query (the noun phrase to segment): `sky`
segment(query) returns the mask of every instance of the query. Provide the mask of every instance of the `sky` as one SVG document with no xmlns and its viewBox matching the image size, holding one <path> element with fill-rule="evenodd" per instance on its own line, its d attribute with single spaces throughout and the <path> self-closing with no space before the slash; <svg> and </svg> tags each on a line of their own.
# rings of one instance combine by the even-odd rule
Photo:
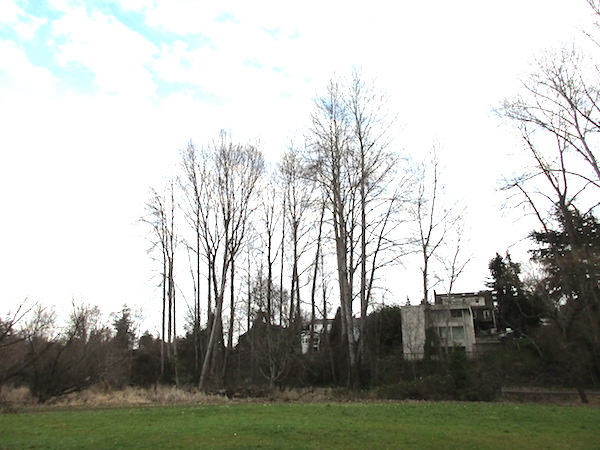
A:
<svg viewBox="0 0 600 450">
<path fill-rule="evenodd" d="M 357 67 L 389 95 L 392 109 L 398 114 L 395 149 L 418 158 L 436 142 L 445 167 L 446 191 L 467 204 L 473 258 L 456 290 L 468 291 L 483 290 L 489 258 L 516 245 L 530 229 L 519 213 L 500 213 L 504 195 L 497 191 L 500 178 L 512 171 L 511 158 L 520 144 L 492 111 L 503 98 L 515 95 L 534 57 L 546 49 L 580 40 L 591 19 L 584 0 L 507 0 L 501 3 L 470 0 L 416 2 L 412 1 L 328 2 L 145 0 L 0 0 L 0 317 L 24 299 L 67 308 L 73 301 L 98 305 L 104 312 L 117 311 L 124 303 L 147 312 L 158 308 L 159 298 L 148 249 L 147 229 L 139 223 L 150 190 L 175 173 L 179 152 L 190 139 L 201 145 L 225 129 L 241 140 L 259 140 L 268 160 L 277 161 L 291 137 L 306 130 L 314 98 L 324 91 L 327 80 L 336 75 L 346 76 Z M 418 267 L 412 264 L 400 269 L 408 281 L 397 287 L 396 275 L 385 280 L 398 295 L 386 301 L 402 303 L 418 295 Z"/>
</svg>

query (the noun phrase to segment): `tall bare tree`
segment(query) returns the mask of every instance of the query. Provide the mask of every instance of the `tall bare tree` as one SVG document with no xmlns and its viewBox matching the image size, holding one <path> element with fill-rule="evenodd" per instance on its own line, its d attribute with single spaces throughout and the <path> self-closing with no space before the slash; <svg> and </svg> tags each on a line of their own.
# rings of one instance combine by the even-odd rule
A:
<svg viewBox="0 0 600 450">
<path fill-rule="evenodd" d="M 393 120 L 388 113 L 386 97 L 378 93 L 371 83 L 365 83 L 356 71 L 349 82 L 333 79 L 328 84 L 326 94 L 315 100 L 315 109 L 312 116 L 312 144 L 309 159 L 311 174 L 326 198 L 326 203 L 332 218 L 336 256 L 343 330 L 343 335 L 347 342 L 349 371 L 348 383 L 355 385 L 358 381 L 358 348 L 355 333 L 357 329 L 354 323 L 353 300 L 359 297 L 361 318 L 366 316 L 376 269 L 382 266 L 382 254 L 393 245 L 390 235 L 394 222 L 390 217 L 397 212 L 396 205 L 399 199 L 397 186 L 391 186 L 396 160 L 394 154 L 388 151 Z M 400 175 L 399 180 L 406 179 Z"/>
<path fill-rule="evenodd" d="M 199 388 L 204 390 L 206 380 L 217 341 L 217 335 L 222 333 L 222 314 L 228 276 L 237 256 L 241 250 L 249 223 L 250 216 L 255 206 L 254 197 L 256 193 L 255 189 L 264 169 L 264 160 L 262 154 L 255 146 L 234 143 L 224 131 L 217 140 L 213 141 L 203 154 L 204 160 L 202 174 L 206 202 L 202 202 L 202 231 L 209 260 L 213 262 L 210 278 L 210 282 L 215 302 L 215 309 L 199 381 Z"/>
<path fill-rule="evenodd" d="M 174 183 L 170 181 L 164 194 L 160 194 L 152 188 L 150 199 L 146 204 L 146 214 L 141 221 L 151 225 L 153 236 L 152 243 L 149 254 L 157 254 L 162 267 L 160 275 L 160 286 L 162 291 L 161 360 L 161 377 L 164 382 L 166 363 L 175 368 L 175 377 L 177 382 L 177 350 L 174 344 L 176 333 L 176 293 L 174 263 L 175 259 L 175 250 L 177 243 L 177 238 L 175 234 L 175 212 Z"/>
<path fill-rule="evenodd" d="M 450 231 L 443 245 L 443 249 L 440 253 L 437 258 L 441 264 L 445 276 L 444 277 L 446 284 L 446 292 L 451 293 L 457 280 L 463 273 L 466 267 L 472 259 L 472 254 L 465 253 L 468 242 L 468 231 L 465 224 L 466 218 L 465 213 L 465 209 L 458 212 L 457 221 L 454 226 Z"/>
<path fill-rule="evenodd" d="M 185 150 L 181 152 L 181 167 L 183 174 L 179 181 L 186 200 L 186 205 L 184 209 L 184 215 L 194 234 L 194 241 L 192 245 L 188 244 L 188 248 L 195 254 L 195 263 L 192 271 L 194 302 L 191 309 L 194 346 L 194 370 L 199 376 L 201 351 L 201 342 L 200 335 L 202 323 L 201 290 L 201 261 L 203 253 L 202 238 L 203 209 L 202 204 L 205 200 L 202 196 L 203 191 L 202 187 L 201 172 L 202 167 L 199 154 L 194 144 L 190 141 Z"/>
<path fill-rule="evenodd" d="M 320 208 L 318 223 L 318 229 L 315 246 L 315 254 L 312 266 L 312 273 L 311 288 L 310 303 L 311 307 L 310 311 L 309 338 L 309 351 L 314 350 L 315 325 L 317 317 L 317 282 L 320 270 L 324 271 L 320 264 L 323 259 L 323 252 L 322 248 L 323 244 L 323 229 L 325 213 L 325 204 L 322 200 L 320 203 Z M 326 300 L 322 312 L 323 325 L 324 324 L 322 340 L 326 341 L 327 328 L 326 324 L 327 316 L 327 311 Z"/>
<path fill-rule="evenodd" d="M 372 84 L 365 82 L 360 73 L 355 70 L 349 83 L 345 102 L 348 110 L 353 134 L 352 143 L 352 152 L 358 173 L 358 225 L 359 243 L 356 260 L 359 268 L 360 328 L 360 336 L 366 336 L 367 313 L 370 304 L 377 269 L 397 258 L 387 251 L 394 247 L 397 255 L 397 241 L 389 237 L 397 224 L 399 206 L 403 199 L 408 176 L 399 170 L 397 155 L 387 150 L 392 141 L 391 130 L 395 124 L 395 117 L 391 115 L 388 106 L 389 98 Z M 361 354 L 367 352 L 366 339 L 361 339 L 360 344 Z"/>
<path fill-rule="evenodd" d="M 292 269 L 290 296 L 289 324 L 293 323 L 300 318 L 300 306 L 301 302 L 300 293 L 300 275 L 306 270 L 300 267 L 300 261 L 310 245 L 309 233 L 312 229 L 313 222 L 309 220 L 308 215 L 310 211 L 312 200 L 312 190 L 304 172 L 304 168 L 299 151 L 292 145 L 283 156 L 279 164 L 279 174 L 281 178 L 284 198 L 284 219 L 288 226 L 291 249 Z"/>
<path fill-rule="evenodd" d="M 518 191 L 532 209 L 543 227 L 547 227 L 552 216 L 549 212 L 556 207 L 563 210 L 573 206 L 585 213 L 598 206 L 598 196 L 600 189 L 600 169 L 598 163 L 597 148 L 600 129 L 600 85 L 597 81 L 597 73 L 589 66 L 593 64 L 575 49 L 563 49 L 557 52 L 551 52 L 537 60 L 532 73 L 522 81 L 522 93 L 515 98 L 505 100 L 498 110 L 499 114 L 516 125 L 531 164 L 526 170 L 506 180 L 506 189 Z"/>
<path fill-rule="evenodd" d="M 273 173 L 271 173 L 265 187 L 262 189 L 262 199 L 259 209 L 259 215 L 258 220 L 261 231 L 258 235 L 263 249 L 266 266 L 267 276 L 265 311 L 268 322 L 273 323 L 275 312 L 273 308 L 274 303 L 273 299 L 274 293 L 272 287 L 275 286 L 274 281 L 274 268 L 280 250 L 275 240 L 277 231 L 283 220 L 281 206 L 278 184 Z"/>
<path fill-rule="evenodd" d="M 434 147 L 426 160 L 418 165 L 415 172 L 415 180 L 416 188 L 415 197 L 410 209 L 416 228 L 415 244 L 421 260 L 420 266 L 422 286 L 422 293 L 421 304 L 429 303 L 430 291 L 435 284 L 432 280 L 432 264 L 436 259 L 441 257 L 440 252 L 451 231 L 459 225 L 462 214 L 456 201 L 448 201 L 442 197 L 443 184 L 442 185 L 440 164 L 435 147 Z M 456 261 L 452 276 L 454 279 L 458 275 Z"/>
<path fill-rule="evenodd" d="M 314 178 L 326 197 L 328 208 L 332 216 L 336 256 L 343 335 L 347 340 L 348 359 L 349 365 L 348 384 L 358 384 L 358 369 L 352 305 L 353 299 L 352 281 L 353 275 L 353 265 L 349 258 L 349 253 L 352 243 L 351 234 L 353 230 L 349 220 L 355 207 L 357 178 L 350 156 L 351 127 L 346 106 L 343 101 L 343 87 L 339 81 L 333 79 L 328 83 L 326 94 L 315 101 L 315 111 L 312 117 L 312 132 L 314 139 L 311 166 Z"/>
</svg>

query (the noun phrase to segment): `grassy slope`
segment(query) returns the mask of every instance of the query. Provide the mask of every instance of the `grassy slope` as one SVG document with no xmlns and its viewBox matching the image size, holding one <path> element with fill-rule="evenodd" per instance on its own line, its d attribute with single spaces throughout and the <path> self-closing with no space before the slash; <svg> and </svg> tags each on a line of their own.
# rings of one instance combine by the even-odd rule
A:
<svg viewBox="0 0 600 450">
<path fill-rule="evenodd" d="M 0 448 L 192 448 L 196 447 L 327 448 L 533 448 L 600 448 L 600 409 L 595 408 L 535 405 L 458 403 L 321 403 L 317 404 L 241 404 L 186 407 L 162 407 L 98 410 L 53 411 L 0 416 Z"/>
</svg>

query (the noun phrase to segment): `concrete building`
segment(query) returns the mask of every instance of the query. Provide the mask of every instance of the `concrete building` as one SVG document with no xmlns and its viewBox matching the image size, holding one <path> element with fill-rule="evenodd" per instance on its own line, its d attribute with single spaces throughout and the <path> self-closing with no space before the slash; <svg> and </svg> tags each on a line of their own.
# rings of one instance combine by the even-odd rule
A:
<svg viewBox="0 0 600 450">
<path fill-rule="evenodd" d="M 404 306 L 401 308 L 402 318 L 402 342 L 404 359 L 409 360 L 418 360 L 423 359 L 425 351 L 426 333 L 426 307 L 429 305 L 419 305 L 417 306 Z"/>
<path fill-rule="evenodd" d="M 494 310 L 490 291 L 481 291 L 476 293 L 447 294 L 435 295 L 435 304 L 429 305 L 406 306 L 402 307 L 402 334 L 404 359 L 409 360 L 420 360 L 425 356 L 426 346 L 429 343 L 433 355 L 447 352 L 453 349 L 458 349 L 466 352 L 468 356 L 473 356 L 488 349 L 497 344 L 497 340 L 492 337 L 496 331 Z"/>
<path fill-rule="evenodd" d="M 492 294 L 490 291 L 478 291 L 480 292 L 445 294 L 439 294 L 435 293 L 434 298 L 435 305 L 447 305 L 456 306 L 461 305 L 465 307 L 469 307 L 473 316 L 473 323 L 476 335 L 481 336 L 495 332 L 497 327 L 496 324 L 495 311 L 493 303 Z"/>
</svg>

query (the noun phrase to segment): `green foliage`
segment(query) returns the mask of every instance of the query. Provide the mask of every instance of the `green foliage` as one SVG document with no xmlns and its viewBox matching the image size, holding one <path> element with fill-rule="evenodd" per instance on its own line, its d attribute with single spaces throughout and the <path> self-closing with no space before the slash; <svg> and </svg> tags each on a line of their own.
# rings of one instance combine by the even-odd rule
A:
<svg viewBox="0 0 600 450">
<path fill-rule="evenodd" d="M 499 327 L 503 329 L 508 327 L 526 334 L 539 325 L 544 309 L 536 297 L 527 292 L 520 278 L 521 269 L 520 264 L 512 262 L 509 254 L 504 258 L 497 254 L 489 263 L 489 268 L 492 280 L 486 284 L 492 289 L 495 301 L 497 302 Z"/>
<path fill-rule="evenodd" d="M 410 370 L 405 371 L 405 377 L 393 383 L 374 388 L 374 392 L 377 398 L 384 399 L 406 400 L 406 399 L 435 401 L 446 400 L 491 401 L 497 398 L 502 382 L 502 372 L 499 366 L 492 361 L 476 359 L 468 359 L 464 351 L 457 349 L 448 353 L 445 358 L 438 357 L 429 361 L 411 362 L 404 363 Z"/>
<path fill-rule="evenodd" d="M 133 352 L 132 371 L 132 382 L 139 386 L 147 387 L 155 385 L 159 382 L 161 374 L 160 349 L 160 340 L 154 339 L 152 335 L 147 332 L 140 337 L 138 348 Z"/>
<path fill-rule="evenodd" d="M 402 348 L 402 327 L 401 308 L 398 306 L 383 306 L 368 315 L 366 325 L 366 336 L 369 352 L 378 356 L 393 354 Z"/>
<path fill-rule="evenodd" d="M 553 358 L 556 365 L 565 372 L 565 378 L 575 385 L 581 385 L 600 382 L 600 224 L 592 214 L 581 214 L 574 207 L 561 210 L 557 208 L 556 217 L 559 229 L 533 233 L 532 236 L 539 246 L 533 253 L 534 259 L 542 264 L 545 274 L 541 285 L 549 306 L 549 312 L 552 319 L 551 327 L 544 331 L 543 348 L 546 357 Z"/>
<path fill-rule="evenodd" d="M 367 315 L 365 330 L 367 361 L 363 361 L 363 381 L 368 379 L 371 386 L 385 383 L 397 378 L 402 365 L 402 323 L 400 306 L 384 306 Z"/>
<path fill-rule="evenodd" d="M 600 410 L 594 408 L 476 403 L 436 403 L 422 402 L 400 403 L 343 403 L 305 404 L 241 404 L 186 407 L 166 407 L 63 411 L 0 416 L 0 432 L 3 447 L 14 449 L 23 448 L 197 448 L 202 447 L 221 448 L 462 448 L 596 448 L 598 443 L 597 424 L 600 419 Z"/>
<path fill-rule="evenodd" d="M 117 348 L 128 351 L 132 350 L 134 345 L 135 337 L 134 323 L 131 310 L 127 305 L 124 305 L 119 313 L 113 315 L 113 320 L 112 324 L 115 332 L 113 339 L 113 345 Z"/>
<path fill-rule="evenodd" d="M 532 233 L 533 239 L 540 245 L 533 253 L 534 259 L 542 264 L 546 273 L 546 285 L 556 306 L 565 301 L 575 301 L 583 307 L 588 306 L 598 308 L 600 297 L 600 224 L 592 214 L 581 215 L 575 208 L 557 214 L 559 229 Z"/>
<path fill-rule="evenodd" d="M 452 386 L 455 392 L 461 392 L 468 388 L 470 384 L 470 376 L 467 358 L 465 352 L 459 350 L 455 350 L 450 352 L 448 359 L 449 374 L 452 382 Z"/>
<path fill-rule="evenodd" d="M 425 400 L 436 401 L 453 399 L 453 394 L 449 378 L 439 374 L 435 375 L 426 376 L 413 380 L 403 380 L 394 384 L 382 386 L 375 389 L 375 394 L 378 399 L 398 400 Z"/>
</svg>

